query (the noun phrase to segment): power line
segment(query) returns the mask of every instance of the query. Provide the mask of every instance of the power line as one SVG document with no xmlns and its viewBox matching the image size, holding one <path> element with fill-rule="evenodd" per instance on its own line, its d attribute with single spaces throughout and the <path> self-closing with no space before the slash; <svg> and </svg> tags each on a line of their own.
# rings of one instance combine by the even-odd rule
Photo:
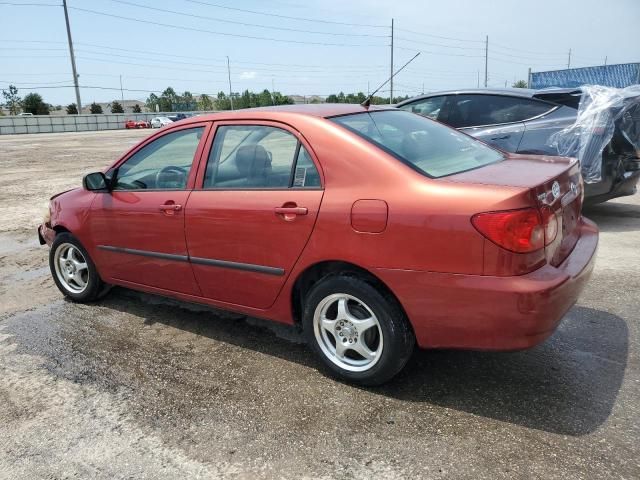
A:
<svg viewBox="0 0 640 480">
<path fill-rule="evenodd" d="M 484 50 L 484 47 L 474 47 L 458 46 L 454 46 L 442 44 L 426 42 L 418 40 L 409 39 L 401 37 L 396 37 L 397 40 L 399 40 L 430 46 L 434 46 L 438 47 L 447 48 L 467 50 Z"/>
<path fill-rule="evenodd" d="M 0 5 L 17 6 L 33 6 L 54 7 L 60 7 L 60 4 L 55 4 L 35 3 L 25 3 L 5 2 L 0 2 Z"/>
<path fill-rule="evenodd" d="M 124 0 L 109 0 L 113 2 L 156 11 L 193 18 L 202 19 L 232 24 L 282 31 L 289 31 L 303 33 L 317 34 L 337 36 L 358 37 L 388 38 L 388 35 L 381 35 L 329 32 L 283 27 L 277 27 L 245 22 L 236 21 L 201 15 L 192 14 L 140 4 Z"/>
<path fill-rule="evenodd" d="M 334 21 L 293 16 L 284 15 L 239 8 L 202 1 L 196 0 L 184 0 L 184 1 L 195 4 L 241 12 L 286 19 L 304 21 L 316 23 L 320 23 L 340 25 L 352 27 L 355 26 L 377 28 L 388 28 L 388 25 L 382 25 L 366 24 Z"/>
<path fill-rule="evenodd" d="M 368 71 L 385 68 L 386 66 L 378 64 L 359 67 L 353 66 L 336 65 L 306 64 L 268 63 L 264 62 L 236 61 L 235 64 L 246 65 L 279 66 L 286 67 L 314 68 L 323 69 L 330 68 L 341 69 L 342 71 L 349 70 Z M 120 48 L 111 46 L 81 42 L 74 42 L 75 45 L 92 47 L 111 50 L 162 56 L 163 60 L 167 57 L 171 57 L 201 60 L 218 61 L 222 64 L 224 60 L 214 60 L 209 57 L 194 56 L 173 54 L 165 52 L 154 51 L 135 49 Z M 40 50 L 44 51 L 53 50 L 67 50 L 64 48 L 53 49 L 34 47 L 0 47 L 0 50 Z M 65 42 L 54 42 L 30 40 L 18 40 L 0 39 L 0 42 L 41 43 L 67 43 Z M 147 60 L 162 60 L 158 59 L 150 58 Z M 99 54 L 107 54 L 102 52 Z"/>
<path fill-rule="evenodd" d="M 481 44 L 485 42 L 481 40 L 476 40 L 464 39 L 452 37 L 442 36 L 424 33 L 425 32 L 418 32 L 402 28 L 395 28 L 399 31 L 403 31 L 404 32 L 427 37 L 442 39 L 455 41 L 462 42 L 477 43 Z"/>
<path fill-rule="evenodd" d="M 219 32 L 210 30 L 152 21 L 118 15 L 77 7 L 68 7 L 74 10 L 92 14 L 102 16 L 135 22 L 177 29 L 217 35 L 258 40 L 275 41 L 273 42 L 313 45 L 329 46 L 352 47 L 380 47 L 385 45 L 375 44 L 347 44 L 319 42 L 310 42 L 298 40 L 284 39 L 279 39 L 271 37 L 264 37 L 223 32 Z"/>
<path fill-rule="evenodd" d="M 436 55 L 447 56 L 464 57 L 473 58 L 484 58 L 484 55 L 472 55 L 458 54 L 450 53 L 436 52 L 421 50 L 417 50 L 414 48 L 405 47 L 396 45 L 395 48 L 413 52 L 420 51 L 424 54 Z"/>
<path fill-rule="evenodd" d="M 103 55 L 111 57 L 116 57 L 135 60 L 158 61 L 163 61 L 163 64 L 169 63 L 179 65 L 202 66 L 215 69 L 224 69 L 223 65 L 216 65 L 200 63 L 188 62 L 173 60 L 167 61 L 162 59 L 150 58 L 138 56 L 126 55 L 82 49 L 78 49 L 78 52 L 94 55 Z M 304 72 L 316 74 L 325 72 L 328 67 L 318 65 L 316 66 L 309 66 L 304 68 L 310 68 L 310 70 L 298 70 L 298 72 Z M 261 71 L 274 72 L 282 71 L 291 72 L 290 68 L 283 69 L 271 67 L 267 68 L 251 66 L 242 68 L 249 68 L 253 70 Z M 347 68 L 345 69 L 340 69 L 341 73 L 365 73 L 376 69 L 369 69 L 365 71 L 359 69 L 355 70 Z M 238 62 L 239 65 L 244 65 L 244 62 Z"/>
</svg>

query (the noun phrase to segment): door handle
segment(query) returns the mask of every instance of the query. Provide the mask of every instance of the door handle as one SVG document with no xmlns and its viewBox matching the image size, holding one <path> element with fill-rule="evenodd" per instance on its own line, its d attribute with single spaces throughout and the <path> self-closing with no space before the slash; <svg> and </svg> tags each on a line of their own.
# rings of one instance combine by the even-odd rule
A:
<svg viewBox="0 0 640 480">
<path fill-rule="evenodd" d="M 276 207 L 274 210 L 276 214 L 289 215 L 307 215 L 309 210 L 305 207 Z"/>
<path fill-rule="evenodd" d="M 164 204 L 164 205 L 159 206 L 160 210 L 164 211 L 168 210 L 179 211 L 182 209 L 182 205 L 176 204 Z"/>
<path fill-rule="evenodd" d="M 491 140 L 502 140 L 510 138 L 510 135 L 503 135 L 505 136 L 496 137 L 492 137 Z"/>
<path fill-rule="evenodd" d="M 182 205 L 173 203 L 169 203 L 158 206 L 160 207 L 158 208 L 163 212 L 168 215 L 173 215 L 175 211 L 176 212 L 180 211 L 182 209 Z"/>
</svg>

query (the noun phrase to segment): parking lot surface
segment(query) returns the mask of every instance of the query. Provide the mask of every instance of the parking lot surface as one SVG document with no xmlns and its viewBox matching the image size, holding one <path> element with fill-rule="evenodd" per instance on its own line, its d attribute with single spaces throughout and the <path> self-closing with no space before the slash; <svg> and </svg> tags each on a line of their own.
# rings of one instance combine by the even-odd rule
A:
<svg viewBox="0 0 640 480">
<path fill-rule="evenodd" d="M 324 375 L 296 330 L 255 319 L 118 288 L 94 305 L 77 305 L 64 300 L 49 276 L 47 249 L 38 245 L 35 229 L 52 194 L 80 185 L 82 174 L 103 168 L 149 132 L 149 130 L 0 136 L 0 333 L 0 479 L 39 478 L 292 478 L 563 478 L 640 478 L 640 196 L 611 201 L 584 212 L 602 228 L 595 273 L 577 305 L 568 313 L 555 335 L 533 350 L 511 353 L 440 351 L 416 352 L 404 371 L 384 387 L 365 389 L 338 382 Z"/>
</svg>

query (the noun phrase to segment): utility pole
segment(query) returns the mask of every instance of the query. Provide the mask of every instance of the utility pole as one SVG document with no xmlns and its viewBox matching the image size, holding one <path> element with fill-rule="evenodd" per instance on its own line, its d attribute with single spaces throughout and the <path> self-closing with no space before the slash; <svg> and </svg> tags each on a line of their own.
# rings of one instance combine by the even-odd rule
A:
<svg viewBox="0 0 640 480">
<path fill-rule="evenodd" d="M 230 102 L 231 110 L 234 110 L 233 103 L 233 98 L 231 80 L 230 69 L 230 65 L 229 56 L 227 56 L 228 77 L 229 84 Z"/>
<path fill-rule="evenodd" d="M 119 76 L 120 82 L 121 98 L 123 110 L 125 109 L 124 98 L 123 92 L 122 79 L 122 75 Z"/>
<path fill-rule="evenodd" d="M 272 103 L 275 107 L 275 98 L 274 94 L 275 90 L 274 85 L 274 79 L 272 76 L 272 88 L 271 93 Z"/>
<path fill-rule="evenodd" d="M 527 88 L 531 89 L 532 88 L 531 83 L 532 75 L 532 71 L 531 67 L 529 67 L 528 72 Z"/>
<path fill-rule="evenodd" d="M 79 86 L 78 81 L 78 76 L 76 68 L 74 51 L 71 33 L 68 13 L 66 0 L 63 0 L 63 6 L 65 18 L 68 41 L 74 84 L 75 88 L 75 92 L 78 114 L 80 114 L 82 109 Z"/>
<path fill-rule="evenodd" d="M 391 24 L 391 39 L 390 72 L 391 77 L 390 82 L 390 95 L 389 104 L 393 104 L 393 85 L 394 63 L 394 58 L 393 60 L 394 52 L 394 20 L 392 17 Z"/>
<path fill-rule="evenodd" d="M 486 36 L 485 49 L 485 70 L 484 87 L 487 88 L 488 82 L 488 35 Z"/>
<path fill-rule="evenodd" d="M 424 96 L 424 82 L 422 82 L 422 93 Z"/>
<path fill-rule="evenodd" d="M 607 64 L 607 62 L 608 56 L 605 56 L 604 65 L 605 67 Z"/>
<path fill-rule="evenodd" d="M 477 88 L 481 87 L 480 86 L 480 72 L 478 69 L 477 74 Z"/>
<path fill-rule="evenodd" d="M 568 60 L 567 69 L 569 69 L 571 64 L 571 49 L 570 47 L 568 54 Z"/>
</svg>

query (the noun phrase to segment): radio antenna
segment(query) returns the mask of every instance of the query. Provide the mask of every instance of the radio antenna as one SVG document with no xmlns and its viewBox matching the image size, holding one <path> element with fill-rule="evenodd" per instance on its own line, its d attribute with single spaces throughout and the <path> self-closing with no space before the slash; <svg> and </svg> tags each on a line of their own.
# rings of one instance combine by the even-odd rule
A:
<svg viewBox="0 0 640 480">
<path fill-rule="evenodd" d="M 370 107 L 371 100 L 376 93 L 383 87 L 388 83 L 401 71 L 420 55 L 421 52 L 418 53 L 397 70 L 382 84 L 364 100 L 360 105 L 366 108 Z"/>
</svg>

